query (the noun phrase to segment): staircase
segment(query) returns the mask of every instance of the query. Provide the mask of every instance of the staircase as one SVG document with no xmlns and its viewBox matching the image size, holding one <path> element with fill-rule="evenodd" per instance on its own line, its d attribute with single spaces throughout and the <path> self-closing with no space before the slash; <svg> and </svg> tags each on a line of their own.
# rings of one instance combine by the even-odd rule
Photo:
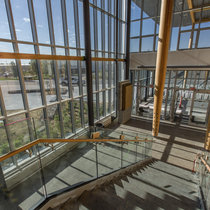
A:
<svg viewBox="0 0 210 210">
<path fill-rule="evenodd" d="M 62 203 L 62 197 L 58 197 L 59 205 L 54 205 L 54 207 L 44 206 L 43 209 L 78 210 L 88 209 L 95 210 L 119 210 L 123 209 L 127 210 L 134 209 L 142 209 L 146 210 L 167 209 L 172 210 L 185 209 L 193 210 L 200 209 L 198 193 L 198 187 L 196 177 L 191 172 L 164 162 L 155 160 L 151 161 L 146 164 L 142 164 L 138 167 L 129 168 L 129 171 L 125 169 L 124 173 L 106 182 L 102 182 L 94 187 L 84 190 L 77 198 L 71 199 L 67 199 Z M 51 202 L 55 204 L 56 200 Z M 112 176 L 110 175 L 106 177 Z"/>
</svg>

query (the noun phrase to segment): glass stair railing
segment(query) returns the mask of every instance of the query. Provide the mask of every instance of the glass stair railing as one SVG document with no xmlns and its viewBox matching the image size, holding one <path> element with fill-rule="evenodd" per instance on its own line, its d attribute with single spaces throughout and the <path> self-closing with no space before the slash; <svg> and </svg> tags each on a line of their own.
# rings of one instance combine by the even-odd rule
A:
<svg viewBox="0 0 210 210">
<path fill-rule="evenodd" d="M 209 151 L 206 151 L 206 150 L 199 154 L 198 154 L 194 162 L 195 163 L 193 171 L 196 171 L 199 183 L 201 197 L 202 201 L 203 209 L 210 209 L 210 155 Z"/>
<path fill-rule="evenodd" d="M 11 152 L 0 157 L 1 170 L 0 173 L 0 209 L 34 209 L 48 198 L 54 195 L 58 195 L 62 192 L 67 191 L 88 182 L 136 163 L 144 160 L 151 156 L 151 149 L 153 140 L 151 135 L 141 133 L 127 132 L 116 129 L 117 130 L 99 128 L 95 128 L 95 132 L 90 132 L 89 129 L 84 129 L 81 133 L 74 136 L 74 139 L 38 139 Z"/>
</svg>

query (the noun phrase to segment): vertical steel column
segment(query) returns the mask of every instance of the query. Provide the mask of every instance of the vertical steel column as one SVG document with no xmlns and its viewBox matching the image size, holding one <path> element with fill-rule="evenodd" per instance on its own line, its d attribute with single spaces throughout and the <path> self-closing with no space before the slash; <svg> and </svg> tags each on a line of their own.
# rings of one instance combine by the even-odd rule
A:
<svg viewBox="0 0 210 210">
<path fill-rule="evenodd" d="M 207 83 L 208 83 L 209 71 L 206 71 L 205 74 L 204 89 L 206 89 Z"/>
<path fill-rule="evenodd" d="M 154 89 L 155 75 L 155 71 L 152 71 L 152 91 L 151 96 L 154 97 Z"/>
<path fill-rule="evenodd" d="M 208 118 L 208 123 L 206 132 L 205 147 L 206 150 L 210 151 L 210 114 Z"/>
<path fill-rule="evenodd" d="M 164 114 L 164 119 L 166 119 L 167 110 L 167 106 L 169 93 L 170 84 L 171 78 L 171 71 L 169 71 L 168 85 L 166 91 L 165 103 Z"/>
<path fill-rule="evenodd" d="M 156 65 L 155 86 L 155 93 L 154 102 L 153 123 L 153 128 L 152 132 L 153 136 L 157 136 L 159 131 L 159 127 L 161 110 L 163 95 L 164 88 L 165 78 L 167 67 L 168 50 L 170 41 L 170 37 L 172 21 L 173 8 L 174 2 L 173 0 L 169 1 L 165 0 L 162 0 L 161 10 L 160 21 L 160 25 L 159 36 L 158 45 L 157 58 Z"/>
<path fill-rule="evenodd" d="M 135 79 L 137 75 L 137 80 L 136 95 L 136 116 L 139 112 L 139 106 L 141 102 L 141 84 L 140 75 L 140 71 L 135 71 L 134 82 L 135 84 Z"/>
<path fill-rule="evenodd" d="M 69 47 L 68 27 L 67 22 L 66 4 L 66 0 L 61 0 L 62 19 L 63 24 L 64 38 L 64 43 L 66 47 Z M 71 65 L 70 60 L 67 60 L 66 62 L 66 66 L 68 81 L 68 90 L 69 98 L 71 98 L 73 99 L 73 92 L 71 72 Z M 75 115 L 74 111 L 73 100 L 71 101 L 69 102 L 70 114 L 71 112 L 70 116 L 72 124 L 72 132 L 74 133 L 76 131 L 75 124 Z M 69 50 L 68 48 L 65 48 L 65 55 L 68 56 L 70 55 Z"/>
<path fill-rule="evenodd" d="M 179 26 L 178 38 L 177 42 L 177 46 L 176 50 L 179 50 L 180 36 L 181 32 L 180 34 L 181 31 L 181 28 L 183 16 L 184 2 L 184 0 L 183 0 L 180 2 L 182 6 L 181 15 Z"/>
<path fill-rule="evenodd" d="M 90 28 L 90 23 L 89 4 L 89 0 L 85 0 L 87 1 L 83 1 L 84 22 L 85 41 L 85 47 L 86 65 L 86 71 L 87 87 L 88 109 L 88 110 L 89 125 L 92 129 L 94 125 L 94 120 L 93 101 L 93 97 L 92 78 L 92 72 L 91 53 L 91 47 Z"/>
<path fill-rule="evenodd" d="M 125 79 L 128 80 L 129 78 L 129 73 L 130 57 L 130 29 L 131 13 L 131 0 L 127 0 L 127 29 L 126 44 L 126 64 Z"/>
<path fill-rule="evenodd" d="M 99 62 L 95 62 L 95 82 L 97 94 L 96 92 L 96 106 L 95 104 L 96 108 L 96 119 L 99 119 L 100 118 L 99 107 L 100 107 L 99 104 L 99 75 L 98 73 L 99 69 Z M 93 14 L 94 30 L 94 43 L 95 57 L 98 57 L 98 28 L 97 13 L 97 9 L 93 7 Z M 97 0 L 95 0 L 93 1 L 94 5 L 97 5 Z"/>
<path fill-rule="evenodd" d="M 194 104 L 195 96 L 196 98 L 196 92 L 197 94 L 196 90 L 194 90 L 192 95 L 192 99 L 191 104 L 189 116 L 189 123 L 193 122 L 192 121 L 192 116 Z"/>
<path fill-rule="evenodd" d="M 183 87 L 185 90 L 186 87 L 188 75 L 188 71 L 186 69 L 184 72 L 184 80 Z"/>
<path fill-rule="evenodd" d="M 210 115 L 210 101 L 209 99 L 208 104 L 206 115 L 205 122 L 207 126 L 208 124 L 209 119 L 208 119 Z"/>
<path fill-rule="evenodd" d="M 18 74 L 20 85 L 22 96 L 24 108 L 27 111 L 25 115 L 27 119 L 28 131 L 29 131 L 30 141 L 33 141 L 34 139 L 33 127 L 31 122 L 29 110 L 29 106 L 27 96 L 23 73 L 21 63 L 22 62 L 18 59 L 16 59 L 16 62 Z M 16 41 L 14 42 L 13 43 L 13 47 L 14 53 L 19 53 L 19 48 L 18 46 L 16 33 L 15 28 L 14 20 L 13 18 L 11 5 L 10 0 L 5 0 L 5 6 L 6 8 L 9 25 L 12 40 Z"/>
<path fill-rule="evenodd" d="M 175 109 L 176 97 L 176 90 L 177 92 L 176 85 L 178 73 L 178 71 L 174 71 L 176 72 L 175 75 L 174 84 L 173 91 L 173 95 L 171 100 L 170 115 L 170 121 L 173 121 L 174 119 L 174 114 L 175 110 L 173 109 Z"/>
<path fill-rule="evenodd" d="M 119 113 L 119 98 L 118 100 L 119 94 L 119 75 L 118 62 L 117 58 L 118 60 L 118 10 L 119 0 L 116 0 L 116 6 L 115 10 L 116 18 L 116 28 L 115 26 L 116 30 L 116 39 L 115 37 L 116 41 L 115 39 L 116 43 L 116 50 L 115 48 L 116 52 L 115 56 L 116 60 L 116 69 L 115 76 L 116 86 L 115 84 L 116 88 L 116 97 L 115 95 L 116 99 L 116 117 L 118 117 Z"/>
<path fill-rule="evenodd" d="M 200 17 L 199 18 L 199 22 L 197 32 L 196 36 L 197 35 L 196 37 L 195 48 L 197 48 L 200 34 L 200 25 L 202 17 L 203 11 L 204 0 L 202 0 L 201 6 Z"/>
<path fill-rule="evenodd" d="M 109 14 L 108 19 L 108 56 L 109 58 L 113 57 L 111 55 L 111 34 L 112 30 L 110 29 L 112 29 L 111 24 L 111 17 Z M 112 77 L 111 76 L 111 68 L 113 68 L 113 66 L 111 62 L 108 62 L 108 88 L 112 88 L 111 87 L 111 81 Z M 108 92 L 108 112 L 111 113 L 111 96 L 112 92 L 111 89 L 109 89 Z M 111 13 L 111 0 L 108 0 L 108 12 Z"/>
<path fill-rule="evenodd" d="M 64 134 L 63 119 L 62 111 L 61 100 L 62 100 L 61 95 L 59 83 L 59 75 L 57 65 L 57 61 L 55 60 L 53 60 L 52 63 L 55 80 L 55 84 L 56 94 L 57 99 L 60 103 L 58 105 L 59 121 L 61 132 L 61 137 L 64 138 Z M 52 55 L 56 55 L 55 40 L 54 34 L 54 30 L 52 14 L 51 2 L 50 0 L 46 0 L 47 14 L 48 18 L 49 32 L 50 38 L 50 42 L 52 46 L 51 48 L 52 54 Z"/>
<path fill-rule="evenodd" d="M 146 70 L 146 82 L 145 95 L 145 101 L 147 101 L 148 95 L 149 86 L 148 88 L 149 85 L 149 70 Z"/>
<path fill-rule="evenodd" d="M 105 34 L 105 16 L 104 12 L 101 12 L 101 39 L 102 53 L 102 57 L 105 57 L 105 39 L 106 41 Z M 106 87 L 106 78 L 105 74 L 106 76 L 105 70 L 106 64 L 105 62 L 107 61 L 102 61 L 102 89 L 105 89 Z M 102 94 L 103 94 L 102 99 L 103 97 L 103 116 L 106 116 L 106 91 L 103 91 Z M 105 9 L 105 1 L 103 0 L 101 0 L 101 6 L 104 11 Z"/>
<path fill-rule="evenodd" d="M 44 82 L 43 75 L 41 67 L 41 63 L 40 60 L 36 60 L 39 83 L 40 83 L 40 89 L 42 101 L 42 103 L 44 106 L 43 111 L 45 122 L 46 129 L 46 133 L 48 138 L 50 137 L 49 126 L 49 124 L 48 119 L 49 121 L 46 105 L 47 107 L 47 102 L 46 98 L 45 87 Z M 35 54 L 40 54 L 40 52 L 38 42 L 38 37 L 36 25 L 35 16 L 34 12 L 33 1 L 32 0 L 28 0 L 28 6 L 30 18 L 31 27 L 32 31 L 33 42 L 37 44 L 33 46 L 35 47 L 34 48 Z"/>
</svg>

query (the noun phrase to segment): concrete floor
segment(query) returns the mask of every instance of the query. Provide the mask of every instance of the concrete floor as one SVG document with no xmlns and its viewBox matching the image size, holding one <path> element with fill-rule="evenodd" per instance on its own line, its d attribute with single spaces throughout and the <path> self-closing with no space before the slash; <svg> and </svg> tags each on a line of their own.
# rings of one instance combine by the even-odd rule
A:
<svg viewBox="0 0 210 210">
<path fill-rule="evenodd" d="M 58 190 L 63 189 L 78 183 L 92 179 L 97 176 L 95 145 L 81 143 L 78 147 L 70 151 L 46 167 L 45 166 L 43 175 L 46 185 L 46 189 L 48 196 Z M 185 169 L 192 170 L 193 161 L 197 152 L 203 148 L 205 132 L 193 128 L 185 127 L 173 124 L 166 124 L 162 123 L 160 127 L 160 134 L 153 144 L 152 149 L 152 156 L 165 162 L 178 166 Z M 121 166 L 125 166 L 136 161 L 136 150 L 138 155 L 137 160 L 143 159 L 145 154 L 145 149 L 143 143 L 137 146 L 134 144 L 123 145 L 123 151 L 121 154 L 121 145 L 118 143 L 108 143 L 97 145 L 98 155 L 98 175 L 102 175 L 115 169 L 119 169 Z M 11 191 L 0 197 L 0 209 L 28 209 L 40 201 L 44 200 L 44 194 L 43 181 L 40 171 L 26 180 Z M 114 127 L 116 131 L 124 131 L 124 134 L 127 139 L 133 139 L 137 134 L 143 133 L 142 138 L 152 139 L 151 135 L 151 129 L 152 125 L 151 121 L 130 119 L 130 121 L 123 125 Z M 121 133 L 111 132 L 109 136 L 116 138 Z M 122 156 L 124 160 L 120 160 Z"/>
<path fill-rule="evenodd" d="M 179 125 L 178 123 L 167 123 L 161 122 L 160 127 L 158 138 L 154 138 L 155 142 L 153 143 L 152 150 L 152 156 L 157 159 L 159 159 L 164 162 L 166 162 L 192 171 L 193 164 L 193 160 L 195 159 L 196 154 L 204 148 L 205 136 L 205 130 L 194 127 L 187 126 L 183 125 Z M 147 120 L 140 118 L 132 119 L 125 124 L 120 126 L 119 128 L 131 132 L 139 132 L 151 134 L 152 126 L 152 120 Z"/>
</svg>

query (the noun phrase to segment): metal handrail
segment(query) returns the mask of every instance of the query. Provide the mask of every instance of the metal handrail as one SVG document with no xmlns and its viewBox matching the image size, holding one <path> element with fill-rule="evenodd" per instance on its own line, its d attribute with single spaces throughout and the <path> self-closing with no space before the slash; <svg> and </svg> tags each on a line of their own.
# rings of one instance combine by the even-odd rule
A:
<svg viewBox="0 0 210 210">
<path fill-rule="evenodd" d="M 210 167 L 206 161 L 201 157 L 202 158 L 200 158 L 202 162 L 205 166 L 209 173 L 210 173 Z"/>
<path fill-rule="evenodd" d="M 0 156 L 0 162 L 1 162 L 19 153 L 29 149 L 34 146 L 40 143 L 48 143 L 50 144 L 55 143 L 72 142 L 151 142 L 154 140 L 146 140 L 148 139 L 141 140 L 137 138 L 132 140 L 120 139 L 97 139 L 91 138 L 93 139 L 38 139 L 23 146 L 2 156 Z"/>
<path fill-rule="evenodd" d="M 210 174 L 210 167 L 203 157 L 205 155 L 201 154 L 197 154 L 193 164 L 193 167 L 192 172 L 196 172 L 195 171 L 196 164 L 198 159 L 202 160 L 201 161 L 204 165 Z"/>
</svg>

